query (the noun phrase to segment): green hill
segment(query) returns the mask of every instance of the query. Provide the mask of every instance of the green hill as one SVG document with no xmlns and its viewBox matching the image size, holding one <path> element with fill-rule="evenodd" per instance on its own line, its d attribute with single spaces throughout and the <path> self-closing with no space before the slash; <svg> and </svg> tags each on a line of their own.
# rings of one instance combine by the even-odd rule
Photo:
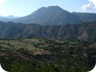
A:
<svg viewBox="0 0 96 72">
<path fill-rule="evenodd" d="M 31 39 L 22 39 L 6 40 L 0 40 L 0 60 L 2 64 L 2 65 L 5 69 L 14 72 L 18 72 L 16 71 L 23 72 L 21 71 L 25 72 L 29 71 L 30 72 L 48 72 L 86 72 L 94 67 L 96 60 L 96 43 L 89 42 L 83 41 L 67 41 L 51 40 L 38 38 L 35 38 Z"/>
</svg>

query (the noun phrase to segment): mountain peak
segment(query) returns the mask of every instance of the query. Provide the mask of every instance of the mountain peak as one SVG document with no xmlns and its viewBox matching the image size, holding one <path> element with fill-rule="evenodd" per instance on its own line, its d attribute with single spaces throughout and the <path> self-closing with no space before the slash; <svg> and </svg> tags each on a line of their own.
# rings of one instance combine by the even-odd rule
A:
<svg viewBox="0 0 96 72">
<path fill-rule="evenodd" d="M 57 6 L 49 6 L 45 8 L 52 8 L 55 9 L 53 8 L 62 9 L 61 7 Z"/>
<path fill-rule="evenodd" d="M 69 12 L 65 10 L 58 6 L 50 6 L 46 7 L 42 7 L 37 10 L 31 14 L 27 16 L 17 20 L 22 23 L 32 23 L 46 25 L 50 25 L 48 24 L 53 25 L 56 24 L 54 25 L 67 24 L 72 24 L 80 22 L 79 18 L 78 18 Z"/>
<path fill-rule="evenodd" d="M 43 8 L 62 8 L 58 6 L 48 6 L 46 7 L 40 7 Z"/>
<path fill-rule="evenodd" d="M 62 11 L 65 12 L 63 11 L 67 12 L 69 11 L 65 10 L 58 6 L 49 6 L 47 7 L 41 7 L 39 10 L 41 9 L 53 11 Z"/>
</svg>

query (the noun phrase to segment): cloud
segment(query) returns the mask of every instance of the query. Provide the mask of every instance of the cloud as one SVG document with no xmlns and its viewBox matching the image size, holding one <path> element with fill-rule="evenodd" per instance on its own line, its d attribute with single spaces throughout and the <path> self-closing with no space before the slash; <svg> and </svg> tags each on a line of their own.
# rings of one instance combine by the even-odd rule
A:
<svg viewBox="0 0 96 72">
<path fill-rule="evenodd" d="M 1 6 L 8 0 L 0 0 L 0 6 Z"/>
<path fill-rule="evenodd" d="M 88 0 L 91 2 L 95 5 L 95 9 L 96 7 L 96 0 Z"/>
<path fill-rule="evenodd" d="M 84 4 L 82 7 L 82 8 L 84 11 L 95 10 L 96 8 L 96 0 L 89 0 L 89 3 L 88 4 Z"/>
</svg>

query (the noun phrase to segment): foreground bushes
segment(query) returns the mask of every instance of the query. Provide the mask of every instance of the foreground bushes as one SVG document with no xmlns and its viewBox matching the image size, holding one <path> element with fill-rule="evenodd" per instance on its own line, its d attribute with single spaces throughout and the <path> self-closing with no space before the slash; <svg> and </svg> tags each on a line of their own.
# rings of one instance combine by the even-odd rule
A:
<svg viewBox="0 0 96 72">
<path fill-rule="evenodd" d="M 19 60 L 14 61 L 11 65 L 11 71 L 9 72 L 87 72 L 86 68 L 79 68 L 81 67 L 76 68 L 72 67 L 72 66 L 68 68 L 61 66 L 63 67 L 59 67 L 54 64 L 44 63 L 38 63 L 38 64 L 27 61 Z"/>
</svg>

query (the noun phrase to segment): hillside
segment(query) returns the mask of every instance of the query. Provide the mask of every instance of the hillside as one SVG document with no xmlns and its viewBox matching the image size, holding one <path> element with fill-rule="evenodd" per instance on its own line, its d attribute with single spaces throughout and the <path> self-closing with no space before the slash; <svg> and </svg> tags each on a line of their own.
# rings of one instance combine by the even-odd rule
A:
<svg viewBox="0 0 96 72">
<path fill-rule="evenodd" d="M 7 22 L 13 21 L 15 19 L 19 17 L 15 17 L 11 15 L 9 16 L 0 16 L 0 21 Z"/>
<path fill-rule="evenodd" d="M 89 22 L 96 21 L 96 13 L 79 13 L 73 12 L 75 13 L 71 13 L 73 14 L 78 17 L 79 17 L 79 19 L 83 22 Z"/>
<path fill-rule="evenodd" d="M 79 41 L 67 41 L 51 40 L 38 38 L 35 38 L 31 39 L 22 39 L 6 40 L 0 40 L 0 60 L 4 69 L 8 70 L 12 72 L 29 72 L 27 71 L 32 72 L 64 72 L 86 72 L 90 70 L 94 67 L 96 60 L 96 43 L 91 42 Z"/>
<path fill-rule="evenodd" d="M 42 38 L 52 39 L 56 40 L 54 39 L 63 40 L 78 40 L 89 41 L 87 40 L 92 41 L 96 41 L 96 22 L 89 22 L 80 24 L 76 24 L 70 25 L 72 24 L 64 25 L 46 25 L 32 24 L 28 24 L 14 23 L 10 22 L 8 23 L 0 22 L 0 38 L 6 39 L 10 39 L 23 38 L 35 38 L 33 37 Z"/>
</svg>

